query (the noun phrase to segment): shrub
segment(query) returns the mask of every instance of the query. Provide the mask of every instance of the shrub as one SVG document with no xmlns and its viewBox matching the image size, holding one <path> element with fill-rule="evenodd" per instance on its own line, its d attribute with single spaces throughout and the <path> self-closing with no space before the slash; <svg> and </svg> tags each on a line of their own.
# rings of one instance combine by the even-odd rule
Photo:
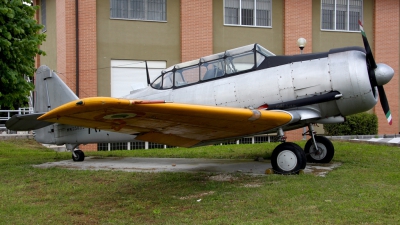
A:
<svg viewBox="0 0 400 225">
<path fill-rule="evenodd" d="M 324 124 L 325 134 L 330 136 L 353 135 L 374 135 L 378 133 L 378 120 L 376 115 L 374 114 L 364 112 L 346 117 L 346 121 L 344 123 L 334 124 Z"/>
</svg>

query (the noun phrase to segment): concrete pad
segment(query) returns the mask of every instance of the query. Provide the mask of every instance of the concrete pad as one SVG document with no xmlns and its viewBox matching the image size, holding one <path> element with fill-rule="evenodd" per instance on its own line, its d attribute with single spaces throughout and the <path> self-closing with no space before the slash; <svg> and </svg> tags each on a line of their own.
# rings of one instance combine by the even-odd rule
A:
<svg viewBox="0 0 400 225">
<path fill-rule="evenodd" d="M 385 138 L 372 138 L 367 141 L 374 142 L 379 142 L 383 140 Z"/>
<path fill-rule="evenodd" d="M 220 159 L 198 159 L 176 158 L 140 158 L 126 157 L 122 158 L 114 157 L 86 157 L 84 162 L 75 162 L 71 160 L 67 160 L 56 162 L 50 162 L 33 166 L 37 168 L 48 168 L 55 167 L 82 170 L 114 170 L 132 172 L 204 172 L 227 173 L 243 173 L 255 175 L 265 175 L 265 170 L 272 167 L 269 161 L 238 160 Z M 307 173 L 312 173 L 319 176 L 324 175 L 328 172 L 341 165 L 336 163 L 334 164 L 308 164 L 304 172 Z"/>
<path fill-rule="evenodd" d="M 389 139 L 388 143 L 399 143 L 400 142 L 400 138 L 394 138 L 390 140 Z"/>
</svg>

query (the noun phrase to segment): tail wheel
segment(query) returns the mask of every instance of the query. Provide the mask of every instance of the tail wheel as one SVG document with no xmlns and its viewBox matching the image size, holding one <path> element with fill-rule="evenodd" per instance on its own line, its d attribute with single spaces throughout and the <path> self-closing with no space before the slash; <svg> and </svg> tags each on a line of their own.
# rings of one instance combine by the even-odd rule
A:
<svg viewBox="0 0 400 225">
<path fill-rule="evenodd" d="M 84 161 L 85 156 L 83 151 L 81 150 L 75 150 L 74 152 L 73 150 L 72 157 L 73 161 Z"/>
<path fill-rule="evenodd" d="M 277 146 L 274 150 L 271 157 L 271 162 L 274 172 L 278 174 L 297 174 L 306 167 L 306 156 L 304 152 L 301 147 L 294 143 L 286 142 L 288 143 L 283 143 Z"/>
<path fill-rule="evenodd" d="M 319 149 L 315 149 L 315 146 L 313 142 L 312 138 L 308 140 L 305 146 L 305 152 L 307 157 L 307 161 L 309 162 L 320 163 L 330 163 L 334 156 L 334 147 L 331 141 L 325 137 L 321 136 L 315 136 L 314 138 Z"/>
</svg>

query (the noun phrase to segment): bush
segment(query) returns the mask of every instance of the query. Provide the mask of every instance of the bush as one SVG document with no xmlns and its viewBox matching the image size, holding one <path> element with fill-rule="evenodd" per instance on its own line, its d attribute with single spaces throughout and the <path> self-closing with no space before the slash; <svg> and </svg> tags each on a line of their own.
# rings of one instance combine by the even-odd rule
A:
<svg viewBox="0 0 400 225">
<path fill-rule="evenodd" d="M 376 115 L 374 114 L 364 112 L 346 117 L 346 121 L 344 123 L 334 124 L 324 124 L 325 134 L 331 136 L 354 135 L 374 135 L 378 133 L 378 120 Z"/>
</svg>

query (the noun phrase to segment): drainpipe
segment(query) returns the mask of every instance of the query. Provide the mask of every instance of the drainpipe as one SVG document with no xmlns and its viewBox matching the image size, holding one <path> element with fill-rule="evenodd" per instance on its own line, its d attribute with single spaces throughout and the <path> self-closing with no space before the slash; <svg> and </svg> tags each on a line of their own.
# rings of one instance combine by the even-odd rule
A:
<svg viewBox="0 0 400 225">
<path fill-rule="evenodd" d="M 78 7 L 78 0 L 75 0 L 75 12 L 76 30 L 76 94 L 79 98 L 79 24 Z"/>
</svg>

